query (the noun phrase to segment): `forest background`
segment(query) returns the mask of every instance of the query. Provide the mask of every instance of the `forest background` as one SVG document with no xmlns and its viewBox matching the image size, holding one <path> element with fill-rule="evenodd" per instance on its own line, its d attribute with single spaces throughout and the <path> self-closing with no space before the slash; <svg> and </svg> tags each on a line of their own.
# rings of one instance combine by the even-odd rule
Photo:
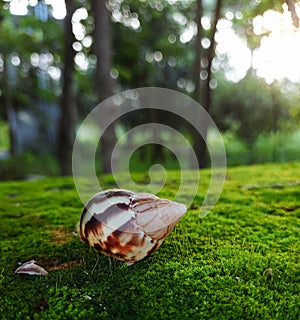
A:
<svg viewBox="0 0 300 320">
<path fill-rule="evenodd" d="M 107 98 L 126 90 L 141 87 L 162 87 L 172 89 L 194 98 L 210 113 L 223 136 L 229 166 L 254 163 L 300 161 L 300 61 L 299 3 L 291 1 L 253 0 L 238 2 L 230 0 L 162 0 L 125 0 L 93 1 L 71 0 L 64 1 L 46 0 L 9 0 L 0 3 L 0 180 L 33 178 L 37 175 L 70 175 L 72 150 L 76 132 L 82 121 L 95 106 Z M 209 166 L 209 160 L 205 152 L 205 143 L 189 125 L 176 117 L 170 118 L 157 110 L 150 109 L 144 112 L 133 112 L 119 119 L 110 126 L 102 137 L 97 158 L 97 171 L 109 173 L 112 147 L 127 130 L 143 123 L 155 122 L 168 124 L 166 119 L 189 140 L 197 152 L 200 167 Z M 168 169 L 177 169 L 179 165 L 173 154 L 161 145 L 146 145 L 137 149 L 131 157 L 130 166 L 136 171 L 145 170 L 158 161 Z M 214 133 L 208 128 L 207 143 L 214 144 Z M 138 144 L 139 137 L 133 136 L 127 144 Z M 87 134 L 93 135 L 93 128 L 87 128 Z"/>
</svg>

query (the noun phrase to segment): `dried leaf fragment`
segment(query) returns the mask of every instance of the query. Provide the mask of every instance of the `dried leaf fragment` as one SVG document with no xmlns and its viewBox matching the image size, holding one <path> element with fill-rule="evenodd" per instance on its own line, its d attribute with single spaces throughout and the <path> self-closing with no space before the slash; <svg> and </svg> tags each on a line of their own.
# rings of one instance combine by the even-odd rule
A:
<svg viewBox="0 0 300 320">
<path fill-rule="evenodd" d="M 24 263 L 19 267 L 16 269 L 15 274 L 23 274 L 36 275 L 47 276 L 48 274 L 48 273 L 45 269 L 40 266 L 35 264 L 36 261 L 35 260 L 31 260 Z"/>
</svg>

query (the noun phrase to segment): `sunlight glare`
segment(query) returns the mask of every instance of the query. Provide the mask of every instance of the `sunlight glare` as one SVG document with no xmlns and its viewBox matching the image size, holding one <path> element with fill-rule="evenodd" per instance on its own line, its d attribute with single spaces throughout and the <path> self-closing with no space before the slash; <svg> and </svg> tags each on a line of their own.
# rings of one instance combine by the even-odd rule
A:
<svg viewBox="0 0 300 320">
<path fill-rule="evenodd" d="M 210 30 L 211 27 L 210 18 L 206 16 L 205 16 L 201 18 L 201 24 L 204 30 Z"/>
<path fill-rule="evenodd" d="M 225 71 L 227 79 L 233 81 L 238 81 L 245 77 L 247 72 L 251 66 L 256 70 L 257 75 L 263 78 L 269 84 L 276 80 L 280 80 L 287 79 L 293 82 L 300 82 L 300 30 L 295 28 L 292 24 L 291 14 L 288 10 L 287 5 L 283 5 L 283 13 L 277 12 L 273 10 L 268 10 L 262 15 L 256 16 L 253 20 L 253 30 L 255 35 L 262 36 L 260 46 L 252 52 L 247 45 L 246 39 L 242 39 L 236 35 L 232 28 L 231 15 L 227 15 L 229 19 L 221 19 L 218 23 L 218 30 L 216 36 L 216 49 L 217 55 L 227 55 L 229 67 Z M 299 16 L 300 14 L 300 3 L 296 8 Z"/>
<path fill-rule="evenodd" d="M 38 4 L 38 0 L 29 0 L 29 5 L 33 7 L 37 5 Z"/>
<path fill-rule="evenodd" d="M 59 0 L 48 0 L 44 1 L 48 4 L 49 4 L 52 6 L 52 10 L 53 18 L 58 19 L 56 20 L 61 20 L 65 18 L 66 14 L 66 8 L 65 1 Z"/>
<path fill-rule="evenodd" d="M 225 71 L 227 78 L 231 81 L 237 82 L 245 77 L 247 72 L 251 65 L 251 51 L 247 46 L 244 40 L 237 36 L 232 28 L 232 22 L 224 19 L 221 19 L 218 23 L 217 27 L 218 31 L 215 38 L 217 43 L 216 50 L 218 55 L 222 55 L 226 54 L 228 58 L 228 61 L 230 68 L 229 70 Z"/>
<path fill-rule="evenodd" d="M 88 17 L 88 13 L 86 9 L 82 7 L 82 8 L 77 9 L 73 15 L 72 18 L 72 22 L 74 23 L 78 23 L 82 20 L 86 20 Z"/>
<path fill-rule="evenodd" d="M 55 81 L 59 81 L 61 77 L 61 71 L 58 67 L 50 66 L 47 70 L 47 72 L 51 78 Z"/>
<path fill-rule="evenodd" d="M 89 65 L 89 62 L 87 58 L 84 54 L 85 53 L 80 52 L 76 54 L 75 58 L 75 62 L 78 67 L 83 71 L 89 70 L 88 69 Z"/>
<path fill-rule="evenodd" d="M 16 15 L 20 15 L 22 16 L 27 14 L 28 12 L 28 7 L 27 9 L 28 4 L 28 0 L 12 0 L 10 3 L 10 10 L 11 14 Z"/>
<path fill-rule="evenodd" d="M 182 43 L 186 43 L 190 42 L 197 33 L 197 27 L 195 23 L 193 21 L 189 23 L 186 28 L 183 29 L 183 31 L 180 36 L 180 42 Z"/>
<path fill-rule="evenodd" d="M 79 41 L 81 41 L 85 38 L 86 34 L 86 31 L 85 26 L 80 23 L 73 23 L 72 28 L 74 34 L 76 39 Z"/>
<path fill-rule="evenodd" d="M 15 15 L 19 15 L 23 16 L 28 14 L 28 5 L 32 6 L 33 7 L 37 5 L 38 4 L 38 0 L 11 0 L 9 5 L 11 14 Z M 45 0 L 45 3 L 52 6 L 52 10 L 53 18 L 56 19 L 60 19 L 58 20 L 64 19 L 64 18 L 66 14 L 66 10 L 65 1 L 59 0 Z"/>
<path fill-rule="evenodd" d="M 286 78 L 292 82 L 300 82 L 300 30 L 295 28 L 292 24 L 291 17 L 286 5 L 283 5 L 284 10 L 283 14 L 270 10 L 266 11 L 263 16 L 258 16 L 253 20 L 255 34 L 261 35 L 267 32 L 271 33 L 267 36 L 263 36 L 260 47 L 253 52 L 253 68 L 257 70 L 257 75 L 266 79 L 266 83 L 271 83 L 275 80 L 282 80 Z M 298 5 L 297 10 L 299 15 L 299 7 Z"/>
</svg>

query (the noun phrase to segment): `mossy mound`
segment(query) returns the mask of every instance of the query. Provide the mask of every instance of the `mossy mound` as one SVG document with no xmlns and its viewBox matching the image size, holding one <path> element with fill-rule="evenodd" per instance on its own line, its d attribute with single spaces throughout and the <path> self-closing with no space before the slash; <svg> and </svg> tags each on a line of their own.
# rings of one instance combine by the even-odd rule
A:
<svg viewBox="0 0 300 320">
<path fill-rule="evenodd" d="M 240 167 L 228 169 L 224 190 L 218 202 L 209 215 L 202 219 L 198 216 L 203 196 L 196 197 L 189 210 L 163 244 L 152 256 L 129 267 L 119 261 L 100 255 L 76 236 L 76 226 L 83 206 L 78 197 L 71 178 L 48 178 L 33 182 L 5 182 L 0 184 L 1 245 L 0 266 L 0 317 L 4 319 L 300 319 L 300 163 Z M 13 274 L 19 263 L 33 259 L 50 273 L 46 277 Z M 180 180 L 180 174 L 171 171 L 166 186 L 159 195 L 172 199 Z M 113 178 L 104 177 L 101 185 L 109 188 L 114 186 Z M 201 178 L 205 186 L 209 178 L 209 171 L 202 171 Z M 143 182 L 144 176 L 136 173 L 135 180 Z M 191 185 L 193 173 L 187 172 L 191 177 Z"/>
</svg>

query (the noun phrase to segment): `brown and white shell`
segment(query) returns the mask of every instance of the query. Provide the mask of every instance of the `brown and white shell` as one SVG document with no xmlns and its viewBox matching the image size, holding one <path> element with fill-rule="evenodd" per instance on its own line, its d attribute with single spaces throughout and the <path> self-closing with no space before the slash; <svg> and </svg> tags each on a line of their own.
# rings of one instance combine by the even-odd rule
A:
<svg viewBox="0 0 300 320">
<path fill-rule="evenodd" d="M 122 189 L 111 189 L 99 193 L 92 197 L 85 206 L 82 213 L 80 223 L 80 236 L 81 240 L 87 242 L 97 250 L 104 254 L 125 262 L 129 265 L 147 257 L 159 248 L 165 238 L 171 231 L 186 211 L 186 206 L 148 193 L 136 193 Z"/>
</svg>

